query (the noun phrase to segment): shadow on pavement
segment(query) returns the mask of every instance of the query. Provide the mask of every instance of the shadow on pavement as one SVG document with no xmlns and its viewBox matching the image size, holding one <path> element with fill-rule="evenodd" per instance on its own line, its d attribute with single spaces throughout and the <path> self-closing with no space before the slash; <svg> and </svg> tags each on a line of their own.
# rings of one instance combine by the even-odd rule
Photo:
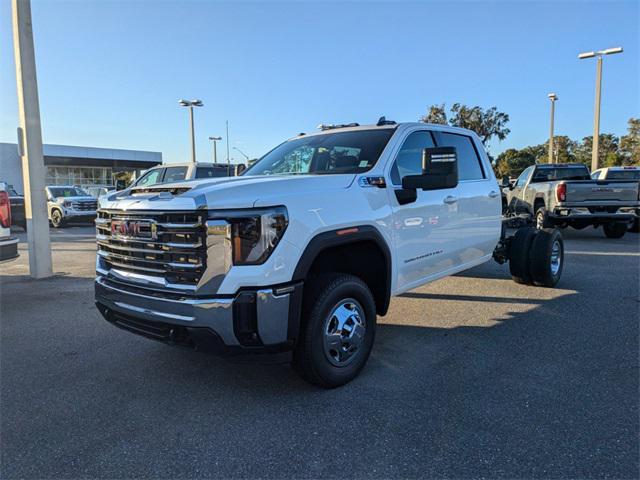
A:
<svg viewBox="0 0 640 480">
<path fill-rule="evenodd" d="M 532 308 L 525 312 L 504 312 L 492 327 L 439 328 L 380 324 L 372 357 L 359 378 L 342 388 L 327 392 L 306 384 L 286 365 L 266 366 L 229 363 L 221 359 L 165 346 L 121 331 L 103 321 L 93 306 L 92 280 L 70 276 L 41 281 L 2 278 L 1 326 L 2 460 L 2 478 L 89 477 L 330 477 L 507 477 L 512 478 L 603 477 L 632 478 L 638 474 L 638 344 L 637 303 L 637 285 L 617 286 L 619 301 L 600 302 L 588 277 L 574 275 L 563 282 L 575 290 L 544 301 L 526 299 Z M 480 301 L 466 310 L 471 319 L 483 301 L 519 304 L 520 298 L 408 293 L 409 298 Z M 423 310 L 412 313 L 438 323 L 426 302 Z M 347 461 L 349 474 L 335 465 L 337 460 Z"/>
</svg>

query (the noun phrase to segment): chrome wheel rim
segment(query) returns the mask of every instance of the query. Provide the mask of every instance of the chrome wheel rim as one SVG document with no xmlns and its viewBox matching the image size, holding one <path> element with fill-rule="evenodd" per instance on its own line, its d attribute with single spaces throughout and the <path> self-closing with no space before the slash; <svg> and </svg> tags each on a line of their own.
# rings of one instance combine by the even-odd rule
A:
<svg viewBox="0 0 640 480">
<path fill-rule="evenodd" d="M 544 227 L 544 214 L 541 212 L 539 212 L 536 217 L 536 228 L 539 229 L 543 229 Z"/>
<path fill-rule="evenodd" d="M 331 311 L 324 323 L 323 332 L 323 347 L 326 358 L 333 365 L 339 367 L 344 367 L 352 363 L 357 356 L 364 342 L 366 327 L 364 311 L 361 305 L 355 299 L 349 298 L 340 301 Z"/>
<path fill-rule="evenodd" d="M 560 270 L 562 261 L 562 251 L 560 243 L 557 239 L 552 245 L 552 249 L 550 263 L 551 272 L 553 276 L 556 276 Z"/>
</svg>

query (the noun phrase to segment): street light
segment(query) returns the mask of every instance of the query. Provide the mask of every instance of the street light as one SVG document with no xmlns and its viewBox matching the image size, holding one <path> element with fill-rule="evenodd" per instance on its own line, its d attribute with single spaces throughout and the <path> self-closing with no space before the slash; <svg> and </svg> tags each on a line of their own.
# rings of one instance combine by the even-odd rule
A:
<svg viewBox="0 0 640 480">
<path fill-rule="evenodd" d="M 196 163 L 195 142 L 194 126 L 193 107 L 199 107 L 203 106 L 203 101 L 196 99 L 188 101 L 190 100 L 181 99 L 178 104 L 184 107 L 189 107 L 190 119 L 191 146 L 191 157 L 192 163 Z"/>
<path fill-rule="evenodd" d="M 603 50 L 580 53 L 578 56 L 579 59 L 585 59 L 595 57 L 597 57 L 596 78 L 595 106 L 594 109 L 594 128 L 592 146 L 592 156 L 591 171 L 594 171 L 598 169 L 599 128 L 600 118 L 601 90 L 602 72 L 602 56 L 607 55 L 620 53 L 624 52 L 622 47 L 616 47 Z"/>
<path fill-rule="evenodd" d="M 217 164 L 217 153 L 216 142 L 222 140 L 222 137 L 220 136 L 210 136 L 209 139 L 210 140 L 213 142 L 213 160 L 214 164 Z"/>
<path fill-rule="evenodd" d="M 555 93 L 549 93 L 548 96 L 551 102 L 551 109 L 550 130 L 548 160 L 549 164 L 554 163 L 553 157 L 554 147 L 554 124 L 555 106 L 555 102 L 558 98 Z"/>
<path fill-rule="evenodd" d="M 242 151 L 238 148 L 234 146 L 233 149 L 237 151 L 245 157 L 248 162 L 249 158 L 243 151 Z"/>
</svg>

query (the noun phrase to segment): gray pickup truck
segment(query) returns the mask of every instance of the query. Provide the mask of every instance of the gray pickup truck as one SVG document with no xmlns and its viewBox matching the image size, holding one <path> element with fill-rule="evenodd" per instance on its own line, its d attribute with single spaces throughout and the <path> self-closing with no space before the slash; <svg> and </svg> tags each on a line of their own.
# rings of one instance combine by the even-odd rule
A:
<svg viewBox="0 0 640 480">
<path fill-rule="evenodd" d="M 89 195 L 79 187 L 73 186 L 46 186 L 46 193 L 49 219 L 53 227 L 58 228 L 64 227 L 67 222 L 78 221 L 93 222 L 96 217 L 97 203 L 97 199 Z"/>
<path fill-rule="evenodd" d="M 610 238 L 621 238 L 640 213 L 639 188 L 637 181 L 617 180 L 593 180 L 586 166 L 582 164 L 548 164 L 530 166 L 522 172 L 514 184 L 505 186 L 507 209 L 509 214 L 530 216 L 535 222 L 537 228 L 556 226 L 562 228 L 570 226 L 579 230 L 590 225 L 596 227 L 602 225 L 605 235 Z"/>
</svg>

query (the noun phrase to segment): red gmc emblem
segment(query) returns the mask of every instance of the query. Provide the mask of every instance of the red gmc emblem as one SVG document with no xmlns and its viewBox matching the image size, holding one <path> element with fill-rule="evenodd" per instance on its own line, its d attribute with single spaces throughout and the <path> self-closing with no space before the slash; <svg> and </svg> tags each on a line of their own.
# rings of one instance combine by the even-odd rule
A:
<svg viewBox="0 0 640 480">
<path fill-rule="evenodd" d="M 115 237 L 147 238 L 152 239 L 156 239 L 157 237 L 155 222 L 143 221 L 112 219 L 111 224 L 111 235 Z"/>
</svg>

